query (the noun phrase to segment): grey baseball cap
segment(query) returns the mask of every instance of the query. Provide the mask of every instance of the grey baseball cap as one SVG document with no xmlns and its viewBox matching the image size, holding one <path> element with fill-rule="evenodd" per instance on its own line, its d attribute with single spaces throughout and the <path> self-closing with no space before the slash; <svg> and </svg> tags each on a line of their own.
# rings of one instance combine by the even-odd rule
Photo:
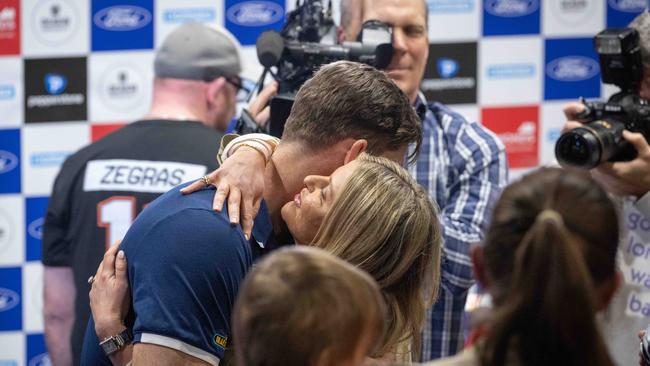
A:
<svg viewBox="0 0 650 366">
<path fill-rule="evenodd" d="M 227 77 L 240 75 L 241 67 L 239 45 L 235 38 L 227 30 L 198 23 L 187 23 L 178 27 L 168 35 L 156 54 L 154 63 L 155 77 L 209 81 L 221 76 Z"/>
</svg>

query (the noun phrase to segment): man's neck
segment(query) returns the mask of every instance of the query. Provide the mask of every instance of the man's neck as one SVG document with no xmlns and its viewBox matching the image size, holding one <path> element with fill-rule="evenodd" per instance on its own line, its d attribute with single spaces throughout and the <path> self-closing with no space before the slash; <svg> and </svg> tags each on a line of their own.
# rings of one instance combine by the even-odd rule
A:
<svg viewBox="0 0 650 366">
<path fill-rule="evenodd" d="M 306 151 L 297 143 L 282 142 L 273 155 L 265 170 L 265 186 L 264 197 L 276 234 L 282 232 L 286 227 L 281 217 L 281 209 L 288 202 L 292 201 L 294 197 L 304 186 L 304 178 L 308 175 L 329 175 L 339 166 L 334 162 L 337 158 L 327 159 L 328 155 L 333 156 L 337 153 L 315 155 Z M 332 159 L 332 163 L 327 161 Z"/>
</svg>

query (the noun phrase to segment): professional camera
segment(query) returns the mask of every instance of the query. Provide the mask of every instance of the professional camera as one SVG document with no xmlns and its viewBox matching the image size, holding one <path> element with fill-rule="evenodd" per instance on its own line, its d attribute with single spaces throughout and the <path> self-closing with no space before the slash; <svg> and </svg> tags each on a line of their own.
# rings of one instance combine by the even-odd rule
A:
<svg viewBox="0 0 650 366">
<path fill-rule="evenodd" d="M 586 109 L 577 118 L 586 124 L 562 134 L 555 145 L 555 155 L 561 165 L 590 169 L 606 161 L 627 161 L 636 158 L 636 149 L 623 138 L 622 133 L 624 129 L 642 133 L 647 139 L 650 135 L 650 105 L 638 95 L 643 73 L 638 31 L 630 28 L 606 29 L 594 37 L 595 49 L 599 55 L 602 81 L 607 84 L 614 84 L 622 90 L 610 98 L 606 103 L 596 102 L 587 102 L 580 98 Z"/>
<path fill-rule="evenodd" d="M 380 21 L 372 20 L 365 22 L 356 42 L 345 42 L 337 45 L 336 27 L 332 17 L 332 5 L 331 0 L 326 8 L 321 0 L 305 0 L 301 3 L 297 0 L 297 8 L 287 14 L 287 20 L 281 32 L 267 31 L 261 34 L 256 43 L 258 60 L 266 68 L 257 86 L 262 84 L 268 71 L 279 82 L 278 95 L 271 100 L 271 118 L 266 131 L 261 131 L 280 137 L 297 91 L 304 82 L 309 79 L 321 65 L 340 60 L 349 60 L 365 63 L 380 69 L 387 67 L 391 60 L 393 52 L 392 41 L 392 28 Z M 244 112 L 235 129 L 241 133 L 260 132 L 252 117 Z"/>
</svg>

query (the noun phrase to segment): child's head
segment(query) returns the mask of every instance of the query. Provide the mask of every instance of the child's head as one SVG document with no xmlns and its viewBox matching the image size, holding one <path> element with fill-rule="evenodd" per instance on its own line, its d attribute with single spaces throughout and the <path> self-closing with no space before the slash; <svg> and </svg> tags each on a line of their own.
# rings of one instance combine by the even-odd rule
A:
<svg viewBox="0 0 650 366">
<path fill-rule="evenodd" d="M 260 262 L 248 275 L 240 291 L 236 302 L 233 320 L 233 333 L 237 363 L 242 366 L 305 365 L 319 366 L 360 364 L 382 337 L 385 311 L 383 301 L 376 283 L 369 275 L 349 264 L 319 249 L 311 247 L 296 247 L 275 252 Z"/>
</svg>

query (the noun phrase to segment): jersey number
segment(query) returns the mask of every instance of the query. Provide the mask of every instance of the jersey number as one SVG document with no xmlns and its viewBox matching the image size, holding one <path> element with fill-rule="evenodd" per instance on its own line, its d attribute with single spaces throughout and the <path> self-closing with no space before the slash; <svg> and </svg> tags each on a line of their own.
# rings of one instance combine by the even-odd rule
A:
<svg viewBox="0 0 650 366">
<path fill-rule="evenodd" d="M 116 241 L 122 239 L 125 235 L 135 218 L 136 204 L 136 198 L 132 196 L 114 196 L 102 201 L 97 204 L 97 225 L 102 228 L 106 228 L 106 240 L 105 244 L 107 249 Z"/>
</svg>

